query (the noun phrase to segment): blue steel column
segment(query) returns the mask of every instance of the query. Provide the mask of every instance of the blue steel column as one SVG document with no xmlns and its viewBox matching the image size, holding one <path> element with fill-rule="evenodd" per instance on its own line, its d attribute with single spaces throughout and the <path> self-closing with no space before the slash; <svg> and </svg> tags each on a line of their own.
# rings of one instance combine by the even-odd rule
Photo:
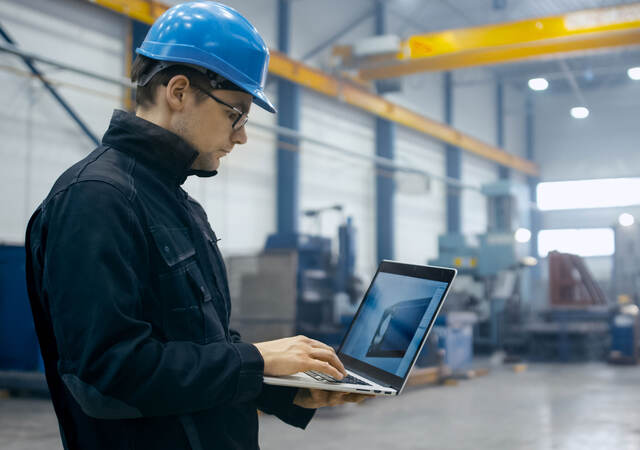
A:
<svg viewBox="0 0 640 450">
<path fill-rule="evenodd" d="M 461 191 L 460 187 L 448 184 L 446 189 L 447 232 L 450 234 L 461 234 Z M 446 177 L 457 180 L 461 180 L 461 150 L 457 147 L 447 143 L 446 148 Z M 446 125 L 452 125 L 453 119 L 452 115 L 453 111 L 453 89 L 452 76 L 451 72 L 444 73 L 444 115 Z"/>
<path fill-rule="evenodd" d="M 530 91 L 527 94 L 525 105 L 525 126 L 526 148 L 526 157 L 532 162 L 535 157 L 535 153 L 534 149 L 535 143 L 534 139 L 535 127 L 534 107 L 533 98 Z M 530 248 L 530 252 L 531 256 L 538 257 L 538 233 L 540 230 L 540 212 L 532 207 L 530 210 L 530 229 L 531 233 Z M 530 200 L 533 205 L 537 205 L 537 185 L 539 181 L 538 177 L 529 176 L 527 179 L 529 187 Z M 538 264 L 531 270 L 533 282 L 540 280 L 540 268 Z"/>
<path fill-rule="evenodd" d="M 377 254 L 378 260 L 394 258 L 394 199 L 395 183 L 393 177 L 394 173 L 392 169 L 377 166 L 376 185 L 376 211 L 377 233 Z M 394 150 L 395 128 L 394 124 L 387 120 L 376 118 L 376 155 L 390 159 L 394 159 Z"/>
<path fill-rule="evenodd" d="M 504 122 L 504 87 L 503 83 L 500 79 L 496 85 L 496 134 L 497 132 L 496 143 L 499 148 L 504 148 L 505 143 Z M 510 171 L 508 167 L 499 164 L 499 179 L 510 179 Z"/>
<path fill-rule="evenodd" d="M 297 233 L 299 228 L 298 214 L 299 210 L 299 152 L 294 150 L 299 146 L 298 139 L 278 134 L 277 165 L 277 233 L 281 236 Z M 278 125 L 296 131 L 300 130 L 300 86 L 287 80 L 278 78 L 277 84 L 278 92 L 278 107 L 277 121 Z M 278 0 L 278 46 L 281 52 L 287 54 L 289 50 L 290 10 L 290 0 Z"/>
<path fill-rule="evenodd" d="M 394 258 L 394 195 L 395 191 L 394 172 L 387 168 L 376 166 L 376 212 L 377 254 L 378 260 Z M 390 121 L 376 117 L 376 140 L 375 147 L 377 156 L 393 159 L 395 151 L 395 125 Z M 377 1 L 375 11 L 375 35 L 381 35 L 385 33 L 385 4 L 381 1 Z"/>
</svg>

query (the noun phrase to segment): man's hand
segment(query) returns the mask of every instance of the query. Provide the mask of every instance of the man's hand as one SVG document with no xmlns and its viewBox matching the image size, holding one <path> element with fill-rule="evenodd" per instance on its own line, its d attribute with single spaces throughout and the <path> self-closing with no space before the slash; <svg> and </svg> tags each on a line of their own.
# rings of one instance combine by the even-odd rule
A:
<svg viewBox="0 0 640 450">
<path fill-rule="evenodd" d="M 360 394 L 344 392 L 322 390 L 318 389 L 312 389 L 300 388 L 294 399 L 294 404 L 303 408 L 312 409 L 328 406 L 335 406 L 347 403 L 359 403 L 368 398 L 373 398 L 373 395 Z"/>
<path fill-rule="evenodd" d="M 254 344 L 264 359 L 264 374 L 274 376 L 288 375 L 311 370 L 315 370 L 331 376 L 339 380 L 346 376 L 346 370 L 331 347 L 323 343 L 304 336 L 296 336 L 288 338 Z"/>
</svg>

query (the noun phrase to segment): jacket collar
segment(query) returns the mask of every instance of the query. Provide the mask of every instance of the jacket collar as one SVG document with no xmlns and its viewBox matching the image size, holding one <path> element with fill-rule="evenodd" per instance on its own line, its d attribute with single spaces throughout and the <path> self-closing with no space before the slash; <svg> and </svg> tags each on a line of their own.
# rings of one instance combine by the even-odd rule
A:
<svg viewBox="0 0 640 450">
<path fill-rule="evenodd" d="M 155 169 L 162 176 L 178 184 L 182 184 L 190 174 L 202 177 L 208 177 L 216 175 L 218 171 L 210 171 L 192 170 L 191 166 L 198 155 L 197 150 L 181 137 L 165 129 L 139 117 L 134 114 L 120 110 L 114 110 L 110 125 L 103 138 L 102 143 L 132 156 L 143 163 Z"/>
</svg>

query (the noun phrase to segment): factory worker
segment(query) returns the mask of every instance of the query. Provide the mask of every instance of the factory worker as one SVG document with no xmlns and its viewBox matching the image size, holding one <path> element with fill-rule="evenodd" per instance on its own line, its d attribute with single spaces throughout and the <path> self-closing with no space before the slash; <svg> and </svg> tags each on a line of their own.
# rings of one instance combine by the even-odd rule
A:
<svg viewBox="0 0 640 450">
<path fill-rule="evenodd" d="M 137 85 L 135 114 L 116 110 L 99 147 L 63 173 L 30 219 L 26 236 L 28 289 L 47 378 L 65 449 L 194 449 L 258 449 L 258 410 L 275 415 L 292 426 L 305 428 L 317 407 L 363 400 L 359 395 L 263 385 L 263 375 L 286 375 L 314 368 L 340 379 L 346 372 L 333 349 L 304 335 L 255 344 L 244 342 L 238 333 L 229 328 L 231 309 L 227 276 L 217 238 L 201 205 L 181 188 L 188 176 L 213 177 L 224 159 L 247 141 L 246 125 L 252 103 L 274 114 L 275 108 L 263 91 L 270 53 L 256 29 L 239 12 L 216 2 L 197 2 L 178 5 L 166 11 L 151 27 L 132 67 L 132 79 Z"/>
</svg>

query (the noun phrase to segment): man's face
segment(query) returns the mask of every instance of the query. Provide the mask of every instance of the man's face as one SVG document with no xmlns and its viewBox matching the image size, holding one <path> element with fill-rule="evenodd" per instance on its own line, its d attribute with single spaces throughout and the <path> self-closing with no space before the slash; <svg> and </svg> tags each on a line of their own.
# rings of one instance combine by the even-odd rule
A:
<svg viewBox="0 0 640 450">
<path fill-rule="evenodd" d="M 244 126 L 235 130 L 231 127 L 239 115 L 236 111 L 208 97 L 196 101 L 197 88 L 191 87 L 186 93 L 184 112 L 176 117 L 173 125 L 174 131 L 190 143 L 199 153 L 197 158 L 192 165 L 191 169 L 210 171 L 217 170 L 220 164 L 220 159 L 230 153 L 236 144 L 246 144 L 247 138 Z M 251 95 L 245 92 L 225 90 L 208 91 L 220 100 L 247 114 L 251 106 L 252 100 Z"/>
</svg>

